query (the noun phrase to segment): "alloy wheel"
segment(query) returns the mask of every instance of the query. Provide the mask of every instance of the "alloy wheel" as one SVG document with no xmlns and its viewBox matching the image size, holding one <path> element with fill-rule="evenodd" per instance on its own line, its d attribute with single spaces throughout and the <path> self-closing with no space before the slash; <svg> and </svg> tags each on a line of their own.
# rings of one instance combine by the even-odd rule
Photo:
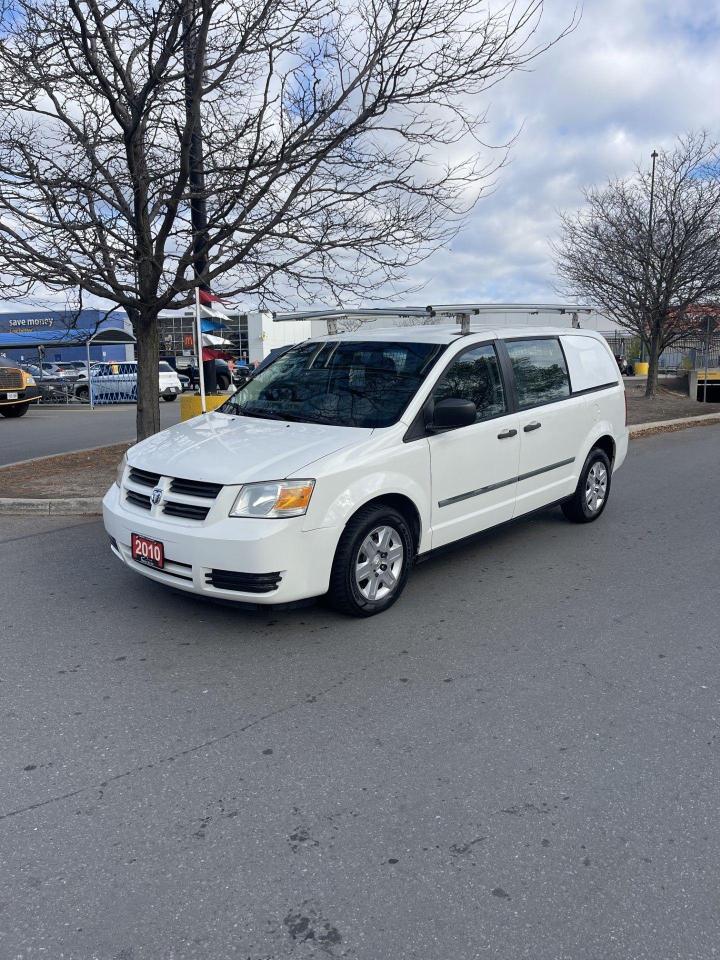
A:
<svg viewBox="0 0 720 960">
<path fill-rule="evenodd" d="M 588 510 L 593 514 L 598 512 L 602 507 L 605 501 L 607 493 L 608 477 L 608 473 L 605 464 L 598 460 L 590 468 L 587 475 L 585 489 L 585 498 Z"/>
<path fill-rule="evenodd" d="M 357 589 L 364 599 L 374 602 L 386 599 L 397 587 L 402 572 L 404 561 L 404 550 L 402 540 L 397 530 L 389 525 L 381 525 L 370 531 L 361 544 L 357 554 L 354 573 Z"/>
</svg>

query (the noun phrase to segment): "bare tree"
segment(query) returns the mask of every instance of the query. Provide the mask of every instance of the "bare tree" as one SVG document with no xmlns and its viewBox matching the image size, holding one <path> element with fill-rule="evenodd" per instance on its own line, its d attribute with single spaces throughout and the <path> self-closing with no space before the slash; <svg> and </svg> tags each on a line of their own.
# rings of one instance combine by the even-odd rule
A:
<svg viewBox="0 0 720 960">
<path fill-rule="evenodd" d="M 584 191 L 585 205 L 579 212 L 562 214 L 562 235 L 555 247 L 558 273 L 566 291 L 602 306 L 608 315 L 640 338 L 650 359 L 646 396 L 657 395 L 659 357 L 670 345 L 697 328 L 697 312 L 693 308 L 720 297 L 720 150 L 705 132 L 680 137 L 673 150 L 659 154 L 653 186 L 650 171 L 638 169 L 633 177 Z"/>
<path fill-rule="evenodd" d="M 159 430 L 157 320 L 159 311 L 191 305 L 196 285 L 219 285 L 224 296 L 255 295 L 262 301 L 369 295 L 450 239 L 498 166 L 483 160 L 479 134 L 484 118 L 478 97 L 549 46 L 536 41 L 543 0 L 523 0 L 492 10 L 481 0 L 0 0 L 0 267 L 5 295 L 24 296 L 35 287 L 80 289 L 127 310 L 137 336 L 139 367 L 137 437 Z M 193 232 L 192 210 L 206 218 Z"/>
</svg>

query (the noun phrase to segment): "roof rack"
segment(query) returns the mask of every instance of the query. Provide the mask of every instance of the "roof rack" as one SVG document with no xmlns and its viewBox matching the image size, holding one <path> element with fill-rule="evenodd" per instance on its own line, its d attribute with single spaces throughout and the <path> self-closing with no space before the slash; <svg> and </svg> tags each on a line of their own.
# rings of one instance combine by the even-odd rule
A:
<svg viewBox="0 0 720 960">
<path fill-rule="evenodd" d="M 369 320 L 422 319 L 455 317 L 460 326 L 459 335 L 470 334 L 471 317 L 483 314 L 500 312 L 509 313 L 514 312 L 536 314 L 544 313 L 571 314 L 573 318 L 573 326 L 577 325 L 578 313 L 591 314 L 595 308 L 586 305 L 568 304 L 508 304 L 470 303 L 457 304 L 428 305 L 424 307 L 343 308 L 341 307 L 322 309 L 276 312 L 271 313 L 275 322 L 282 322 L 298 320 L 327 320 L 328 335 L 336 335 L 338 331 L 338 321 L 348 319 Z"/>
</svg>

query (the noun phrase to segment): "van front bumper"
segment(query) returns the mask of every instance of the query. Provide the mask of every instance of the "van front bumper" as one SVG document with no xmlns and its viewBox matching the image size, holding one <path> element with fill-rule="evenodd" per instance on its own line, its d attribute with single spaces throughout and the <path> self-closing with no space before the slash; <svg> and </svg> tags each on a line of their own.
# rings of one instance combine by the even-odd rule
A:
<svg viewBox="0 0 720 960">
<path fill-rule="evenodd" d="M 126 566 L 148 578 L 175 588 L 213 598 L 256 604 L 284 604 L 321 595 L 327 592 L 338 533 L 333 527 L 306 531 L 302 529 L 303 517 L 287 519 L 251 519 L 226 517 L 200 523 L 150 515 L 122 500 L 118 486 L 114 483 L 103 498 L 103 517 L 105 528 L 111 540 L 111 550 Z M 165 562 L 163 569 L 154 569 L 138 562 L 131 557 L 131 537 L 133 533 L 159 541 L 163 544 Z"/>
</svg>

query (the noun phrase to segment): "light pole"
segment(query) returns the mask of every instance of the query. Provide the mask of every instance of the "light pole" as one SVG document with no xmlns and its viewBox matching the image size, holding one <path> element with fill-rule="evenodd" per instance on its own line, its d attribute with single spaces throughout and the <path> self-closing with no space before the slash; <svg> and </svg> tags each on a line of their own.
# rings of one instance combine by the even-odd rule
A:
<svg viewBox="0 0 720 960">
<path fill-rule="evenodd" d="M 202 130 L 199 107 L 195 105 L 193 85 L 202 81 L 196 74 L 203 67 L 197 63 L 197 49 L 198 43 L 196 18 L 197 14 L 196 0 L 185 0 L 183 8 L 183 25 L 186 115 L 191 125 L 191 136 L 189 148 L 189 181 L 191 196 L 190 204 L 193 250 L 193 264 L 196 278 L 203 278 L 208 268 L 208 237 Z M 204 361 L 201 326 L 200 289 L 210 292 L 207 282 L 200 282 L 195 291 L 195 330 L 202 413 L 205 413 L 205 392 L 215 392 L 217 387 L 215 360 Z"/>
<path fill-rule="evenodd" d="M 648 321 L 649 315 L 648 305 L 649 283 L 650 259 L 652 244 L 653 217 L 654 203 L 654 192 L 656 161 L 659 153 L 654 149 L 651 155 L 652 162 L 648 223 L 648 225 L 645 248 L 644 263 L 644 277 L 643 292 L 644 298 L 643 309 L 645 326 L 649 329 L 649 325 Z M 641 337 L 641 343 L 640 347 L 641 351 L 640 359 L 643 360 L 644 346 L 644 341 Z"/>
</svg>

